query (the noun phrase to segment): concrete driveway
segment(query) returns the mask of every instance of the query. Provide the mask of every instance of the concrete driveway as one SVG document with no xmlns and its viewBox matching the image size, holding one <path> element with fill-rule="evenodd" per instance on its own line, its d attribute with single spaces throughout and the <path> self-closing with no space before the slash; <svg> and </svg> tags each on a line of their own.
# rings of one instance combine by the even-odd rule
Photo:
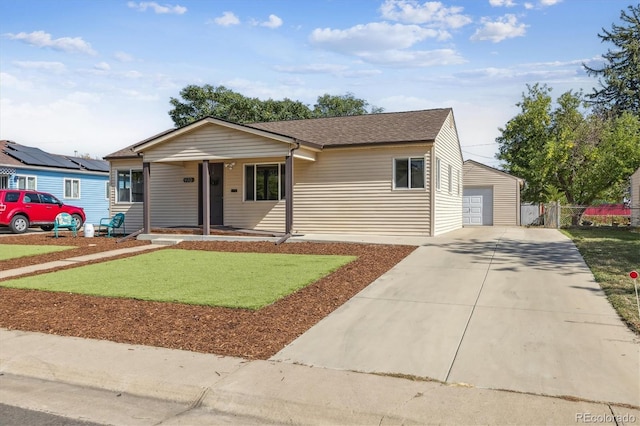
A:
<svg viewBox="0 0 640 426">
<path fill-rule="evenodd" d="M 466 383 L 477 387 L 510 390 L 558 396 L 565 395 L 607 402 L 625 403 L 640 406 L 640 341 L 621 321 L 607 300 L 572 242 L 556 230 L 517 228 L 478 227 L 463 229 L 432 239 L 337 310 L 277 354 L 271 359 L 334 369 L 413 375 L 453 383 Z"/>
</svg>

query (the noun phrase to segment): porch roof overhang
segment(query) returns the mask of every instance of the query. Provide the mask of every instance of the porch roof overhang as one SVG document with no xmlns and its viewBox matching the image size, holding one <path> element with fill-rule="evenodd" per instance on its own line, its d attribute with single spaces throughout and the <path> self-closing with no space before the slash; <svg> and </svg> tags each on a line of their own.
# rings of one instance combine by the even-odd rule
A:
<svg viewBox="0 0 640 426">
<path fill-rule="evenodd" d="M 206 117 L 195 122 L 183 127 L 161 134 L 156 137 L 146 140 L 132 147 L 134 153 L 140 154 L 159 145 L 185 134 L 191 132 L 204 126 L 215 125 L 243 132 L 288 144 L 292 146 L 302 146 L 306 151 L 313 152 L 318 152 L 322 150 L 321 146 L 314 143 L 308 142 L 292 137 L 227 121 L 210 117 Z"/>
</svg>

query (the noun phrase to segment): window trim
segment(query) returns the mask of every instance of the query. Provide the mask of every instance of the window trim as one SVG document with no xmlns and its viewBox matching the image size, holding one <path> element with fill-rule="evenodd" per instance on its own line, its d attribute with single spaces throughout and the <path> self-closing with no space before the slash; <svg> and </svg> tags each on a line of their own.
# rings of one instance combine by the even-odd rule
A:
<svg viewBox="0 0 640 426">
<path fill-rule="evenodd" d="M 10 175 L 0 175 L 0 189 L 9 189 L 9 185 Z"/>
<path fill-rule="evenodd" d="M 72 199 L 76 200 L 81 199 L 81 179 L 75 178 L 63 178 L 63 199 Z M 73 197 L 73 182 L 77 180 L 77 184 L 78 192 L 77 197 Z M 66 192 L 67 186 L 66 188 L 67 181 L 71 181 L 71 196 L 67 196 L 67 190 Z"/>
<path fill-rule="evenodd" d="M 283 195 L 286 176 L 284 176 L 285 170 L 285 162 L 262 162 L 260 163 L 244 163 L 242 168 L 243 180 L 243 202 L 278 202 L 286 199 L 286 193 Z M 257 180 L 256 166 L 275 166 L 278 165 L 278 197 L 276 200 L 268 199 L 257 200 L 257 185 L 256 178 Z M 247 199 L 247 184 L 246 173 L 247 167 L 253 167 L 253 199 Z"/>
<path fill-rule="evenodd" d="M 30 175 L 16 174 L 15 177 L 16 189 L 25 190 L 37 191 L 37 176 L 35 175 Z M 25 187 L 20 189 L 19 182 L 21 178 L 25 180 Z M 28 183 L 29 179 L 33 179 L 34 185 L 33 189 L 28 187 Z"/>
<path fill-rule="evenodd" d="M 448 167 L 448 190 L 449 194 L 452 194 L 453 192 L 453 169 L 451 164 L 449 164 Z"/>
<path fill-rule="evenodd" d="M 393 190 L 407 191 L 408 190 L 422 190 L 426 189 L 426 161 L 424 156 L 416 156 L 412 157 L 394 157 L 392 161 L 392 186 Z M 422 171 L 423 181 L 421 187 L 412 187 L 411 174 L 411 164 L 412 160 L 418 160 L 422 161 Z M 397 186 L 396 173 L 396 165 L 399 160 L 407 160 L 407 186 Z"/>
<path fill-rule="evenodd" d="M 129 169 L 116 169 L 115 173 L 116 173 L 115 177 L 116 185 L 115 197 L 114 204 L 139 204 L 144 202 L 144 193 L 141 201 L 132 201 L 133 197 L 133 186 L 132 177 L 133 173 L 139 173 L 143 176 L 143 169 L 131 168 Z M 129 187 L 128 189 L 129 193 L 129 201 L 120 201 L 119 175 L 122 171 L 128 173 L 129 179 L 128 177 Z M 144 183 L 143 185 L 143 192 L 144 190 Z"/>
<path fill-rule="evenodd" d="M 441 189 L 441 162 L 440 158 L 436 157 L 436 190 L 440 191 Z"/>
<path fill-rule="evenodd" d="M 457 182 L 457 195 L 460 195 L 461 193 L 460 189 L 461 189 L 460 171 L 460 169 L 458 169 L 456 170 Z"/>
</svg>

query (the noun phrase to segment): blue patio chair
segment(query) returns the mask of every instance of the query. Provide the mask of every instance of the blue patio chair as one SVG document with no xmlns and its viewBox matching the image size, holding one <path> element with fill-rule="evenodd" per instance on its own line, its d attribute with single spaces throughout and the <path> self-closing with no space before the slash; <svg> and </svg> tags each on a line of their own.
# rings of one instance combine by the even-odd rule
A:
<svg viewBox="0 0 640 426">
<path fill-rule="evenodd" d="M 56 217 L 54 223 L 54 232 L 55 238 L 58 238 L 58 231 L 61 229 L 67 229 L 71 230 L 74 237 L 78 236 L 77 235 L 76 222 L 70 214 L 66 213 L 59 213 Z"/>
<path fill-rule="evenodd" d="M 96 234 L 96 236 L 100 236 L 100 234 L 106 232 L 106 237 L 112 237 L 114 234 L 116 229 L 122 229 L 122 236 L 126 235 L 125 222 L 125 213 L 117 213 L 111 218 L 104 218 L 100 219 L 100 220 Z"/>
</svg>

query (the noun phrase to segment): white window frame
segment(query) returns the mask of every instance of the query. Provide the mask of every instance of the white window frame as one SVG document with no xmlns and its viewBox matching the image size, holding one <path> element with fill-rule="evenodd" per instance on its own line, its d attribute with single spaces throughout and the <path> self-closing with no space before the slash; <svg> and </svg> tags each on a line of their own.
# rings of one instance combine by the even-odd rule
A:
<svg viewBox="0 0 640 426">
<path fill-rule="evenodd" d="M 115 181 L 116 181 L 116 191 L 115 204 L 131 204 L 142 203 L 143 199 L 136 201 L 132 201 L 133 197 L 133 188 L 132 177 L 134 173 L 143 173 L 142 169 L 117 169 Z M 128 201 L 120 201 L 120 191 L 121 191 L 120 185 L 120 181 L 119 177 L 120 173 L 128 173 L 128 180 L 129 188 L 123 188 L 122 190 L 128 190 Z M 144 183 L 143 185 L 143 191 L 144 189 Z"/>
<path fill-rule="evenodd" d="M 33 175 L 16 175 L 15 178 L 16 185 L 16 189 L 23 189 L 37 191 L 37 176 Z M 24 187 L 20 187 L 20 181 L 23 180 L 25 185 Z M 33 182 L 33 187 L 29 187 L 29 182 Z"/>
<path fill-rule="evenodd" d="M 81 180 L 76 178 L 64 178 L 63 181 L 63 189 L 64 199 L 80 199 L 81 197 Z M 77 196 L 73 196 L 73 186 L 74 182 L 77 182 Z M 70 196 L 67 192 L 67 182 L 70 181 L 71 183 L 71 193 Z"/>
<path fill-rule="evenodd" d="M 281 179 L 282 179 L 282 174 L 285 170 L 285 163 L 266 162 L 264 163 L 251 163 L 243 164 L 242 172 L 243 176 L 243 202 L 275 202 L 286 199 L 286 194 L 282 194 L 282 187 L 284 183 Z M 257 189 L 256 176 L 257 178 L 256 167 L 258 166 L 278 166 L 278 200 L 257 200 Z M 248 167 L 253 167 L 253 199 L 247 199 L 247 189 L 246 168 Z"/>
<path fill-rule="evenodd" d="M 392 169 L 393 175 L 392 179 L 393 183 L 393 190 L 424 190 L 426 187 L 426 176 L 425 172 L 426 168 L 426 162 L 424 157 L 418 156 L 413 157 L 399 157 L 393 158 L 393 164 Z M 422 161 L 422 186 L 413 187 L 411 177 L 411 164 L 412 160 L 418 160 Z M 396 176 L 396 163 L 400 160 L 407 160 L 407 186 L 397 186 Z"/>
<path fill-rule="evenodd" d="M 9 189 L 9 180 L 10 176 L 8 175 L 0 175 L 0 189 Z"/>
<path fill-rule="evenodd" d="M 441 188 L 441 162 L 440 158 L 436 157 L 436 190 L 438 190 L 438 192 Z"/>
<path fill-rule="evenodd" d="M 448 192 L 451 194 L 453 191 L 453 171 L 452 166 L 450 163 L 448 166 Z"/>
</svg>

